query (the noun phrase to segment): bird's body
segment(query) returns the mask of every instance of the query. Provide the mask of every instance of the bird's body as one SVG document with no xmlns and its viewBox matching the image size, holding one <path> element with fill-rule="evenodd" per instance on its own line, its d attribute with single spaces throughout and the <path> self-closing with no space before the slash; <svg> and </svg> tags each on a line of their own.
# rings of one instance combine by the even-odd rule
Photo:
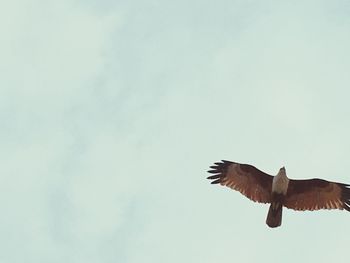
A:
<svg viewBox="0 0 350 263">
<path fill-rule="evenodd" d="M 287 192 L 289 181 L 288 177 L 286 175 L 285 169 L 286 168 L 282 167 L 276 176 L 273 177 L 272 186 L 272 192 L 283 194 L 285 195 Z"/>
<path fill-rule="evenodd" d="M 276 176 L 272 176 L 263 172 L 251 165 L 232 162 L 223 160 L 222 162 L 215 163 L 208 172 L 215 174 L 207 178 L 215 181 L 211 181 L 214 185 L 218 183 L 238 191 L 253 201 L 263 203 L 270 203 L 270 206 L 266 222 L 269 227 L 277 227 L 281 225 L 283 206 L 295 210 L 303 210 L 337 209 L 350 211 L 350 185 L 328 181 L 320 179 L 294 180 L 288 178 L 284 166 L 280 169 Z"/>
</svg>

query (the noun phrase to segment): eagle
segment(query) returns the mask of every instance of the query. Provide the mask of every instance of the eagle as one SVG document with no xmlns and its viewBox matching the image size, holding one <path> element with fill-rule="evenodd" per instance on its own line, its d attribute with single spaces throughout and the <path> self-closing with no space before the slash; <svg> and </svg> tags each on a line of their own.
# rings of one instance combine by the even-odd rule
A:
<svg viewBox="0 0 350 263">
<path fill-rule="evenodd" d="M 243 164 L 225 160 L 219 161 L 210 167 L 209 173 L 214 174 L 206 178 L 210 179 L 212 184 L 220 184 L 231 188 L 238 191 L 254 202 L 270 204 L 266 222 L 269 227 L 273 228 L 281 226 L 282 218 L 282 208 L 284 207 L 299 211 L 303 211 L 307 210 L 311 211 L 323 209 L 337 209 L 350 211 L 350 184 L 338 183 L 320 179 L 292 180 L 287 177 L 285 167 L 280 168 L 276 176 L 270 175 L 249 164 Z"/>
</svg>

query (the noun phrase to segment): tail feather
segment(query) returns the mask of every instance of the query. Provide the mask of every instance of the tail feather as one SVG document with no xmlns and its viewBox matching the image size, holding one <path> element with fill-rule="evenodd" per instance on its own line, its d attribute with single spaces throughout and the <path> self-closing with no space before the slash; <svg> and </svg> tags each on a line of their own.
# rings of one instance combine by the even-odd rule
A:
<svg viewBox="0 0 350 263">
<path fill-rule="evenodd" d="M 271 203 L 267 217 L 266 222 L 266 223 L 269 227 L 274 228 L 280 226 L 282 221 L 282 209 L 283 207 L 281 203 L 273 202 L 275 203 Z"/>
</svg>

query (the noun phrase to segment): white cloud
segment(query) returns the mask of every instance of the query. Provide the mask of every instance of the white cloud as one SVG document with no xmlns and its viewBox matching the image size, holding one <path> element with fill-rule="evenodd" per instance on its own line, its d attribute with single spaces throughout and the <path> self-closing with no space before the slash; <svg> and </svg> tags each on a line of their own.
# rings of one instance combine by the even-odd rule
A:
<svg viewBox="0 0 350 263">
<path fill-rule="evenodd" d="M 148 132 L 138 135 L 149 143 L 149 162 L 170 163 L 165 173 L 151 175 L 159 179 L 156 189 L 165 189 L 152 192 L 152 200 L 158 200 L 150 207 L 141 205 L 140 211 L 152 209 L 145 220 L 148 224 L 125 250 L 129 251 L 128 258 L 131 262 L 146 261 L 189 261 L 198 260 L 210 262 L 214 259 L 223 262 L 243 259 L 248 262 L 269 261 L 271 256 L 271 247 L 277 247 L 279 256 L 284 257 L 288 252 L 287 247 L 295 246 L 301 249 L 316 238 L 320 238 L 320 230 L 327 226 L 325 237 L 331 235 L 330 223 L 345 217 L 346 213 L 314 213 L 310 219 L 310 214 L 297 213 L 286 210 L 284 227 L 276 232 L 272 232 L 264 224 L 268 207 L 251 204 L 238 194 L 205 185 L 204 178 L 205 167 L 217 159 L 226 158 L 252 163 L 273 174 L 280 166 L 286 165 L 291 177 L 298 178 L 322 177 L 335 180 L 335 174 L 341 174 L 340 159 L 346 162 L 343 136 L 331 128 L 324 129 L 330 125 L 339 125 L 343 122 L 336 114 L 342 114 L 337 101 L 342 101 L 346 93 L 342 87 L 349 81 L 345 78 L 338 78 L 346 68 L 342 59 L 345 45 L 338 48 L 338 42 L 347 43 L 350 39 L 344 36 L 346 30 L 337 23 L 342 17 L 334 21 L 328 21 L 328 7 L 314 8 L 310 3 L 306 5 L 272 5 L 261 12 L 237 34 L 222 44 L 217 42 L 209 50 L 192 44 L 204 34 L 193 29 L 189 35 L 180 30 L 174 30 L 175 34 L 191 48 L 185 50 L 183 63 L 179 62 L 182 53 L 174 53 L 173 59 L 168 59 L 173 67 L 173 74 L 167 75 L 166 84 L 172 89 L 156 103 L 155 110 L 142 114 L 136 122 Z M 326 244 L 318 244 L 311 252 L 301 250 L 306 257 L 312 258 L 318 250 L 325 251 Z M 316 227 L 311 238 L 307 235 L 309 223 Z M 299 254 L 289 256 L 290 263 L 299 259 Z M 151 198 L 145 194 L 140 194 L 140 199 Z M 314 12 L 311 20 L 307 10 Z M 150 183 L 146 183 L 145 187 L 155 187 Z M 305 237 L 305 241 L 300 243 L 300 236 Z M 163 64 L 155 61 L 155 67 Z M 329 95 L 333 96 L 333 101 L 329 102 Z M 331 32 L 333 40 L 327 39 Z M 154 126 L 146 125 L 149 120 Z M 333 61 L 330 65 L 323 61 Z M 324 108 L 326 101 L 330 107 Z M 208 47 L 205 41 L 201 45 Z M 280 240 L 286 241 L 281 246 Z M 348 131 L 349 127 L 341 126 Z"/>
<path fill-rule="evenodd" d="M 212 162 L 223 158 L 252 163 L 273 174 L 284 164 L 291 177 L 317 177 L 336 178 L 334 174 L 345 174 L 347 150 L 346 135 L 350 129 L 346 121 L 347 112 L 348 56 L 349 37 L 344 2 L 326 5 L 309 2 L 302 4 L 270 3 L 262 5 L 252 1 L 201 3 L 199 10 L 197 3 L 144 1 L 119 4 L 104 1 L 47 3 L 43 1 L 9 2 L 0 12 L 2 38 L 9 41 L 0 41 L 1 68 L 4 76 L 1 80 L 0 115 L 3 126 L 1 132 L 1 206 L 5 215 L 0 221 L 5 238 L 0 241 L 7 252 L 0 257 L 4 262 L 42 261 L 49 262 L 141 262 L 175 261 L 230 262 L 241 258 L 247 262 L 270 261 L 270 248 L 275 246 L 278 255 L 283 256 L 288 253 L 287 247 L 297 247 L 311 260 L 313 252 L 334 248 L 334 230 L 340 239 L 346 239 L 342 226 L 347 215 L 339 213 L 302 214 L 285 210 L 283 228 L 273 232 L 264 225 L 267 207 L 252 203 L 231 190 L 212 186 L 205 180 L 205 170 Z M 303 248 L 321 237 L 320 229 L 329 242 L 316 242 L 311 252 Z M 295 262 L 300 255 L 292 255 L 286 259 Z"/>
<path fill-rule="evenodd" d="M 2 232 L 6 233 L 0 241 L 5 250 L 1 257 L 4 262 L 42 261 L 49 262 L 60 261 L 73 262 L 75 245 L 70 228 L 75 224 L 74 204 L 68 187 L 76 176 L 81 175 L 77 168 L 87 143 L 86 139 L 102 127 L 95 121 L 96 126 L 86 126 L 87 120 L 96 121 L 96 115 L 90 114 L 98 111 L 101 104 L 94 95 L 94 82 L 101 76 L 107 60 L 107 54 L 112 34 L 120 24 L 120 18 L 111 12 L 106 16 L 102 14 L 96 14 L 70 2 L 48 3 L 44 1 L 15 1 L 1 5 L 1 34 L 0 48 L 2 77 L 0 81 L 1 91 L 0 99 L 2 127 L 1 152 L 3 163 L 1 167 L 2 181 L 1 202 L 4 216 L 1 220 Z M 63 244 L 71 244 L 71 249 Z"/>
</svg>

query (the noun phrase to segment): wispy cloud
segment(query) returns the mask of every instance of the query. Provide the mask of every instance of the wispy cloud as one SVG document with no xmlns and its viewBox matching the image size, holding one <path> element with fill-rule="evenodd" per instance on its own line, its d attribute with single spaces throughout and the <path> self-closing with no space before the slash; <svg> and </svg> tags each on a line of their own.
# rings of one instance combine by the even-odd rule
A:
<svg viewBox="0 0 350 263">
<path fill-rule="evenodd" d="M 205 179 L 205 170 L 212 162 L 223 158 L 252 163 L 269 173 L 275 173 L 280 166 L 286 165 L 289 176 L 296 178 L 319 177 L 350 182 L 345 166 L 348 149 L 347 135 L 350 127 L 347 121 L 348 74 L 349 62 L 347 50 L 349 44 L 347 5 L 344 1 L 289 3 L 270 1 L 263 4 L 255 1 L 221 1 L 213 3 L 140 1 L 127 3 L 104 1 L 46 3 L 42 1 L 28 0 L 21 3 L 11 2 L 0 8 L 0 28 L 3 33 L 0 48 L 2 77 L 0 81 L 1 159 L 0 205 L 4 216 L 0 219 L 2 236 L 0 242 L 5 251 L 0 257 L 5 262 L 116 262 L 159 262 L 198 261 L 205 262 L 243 260 L 247 262 L 270 261 L 273 246 L 277 257 L 288 255 L 287 262 L 301 259 L 299 254 L 290 255 L 290 246 L 299 249 L 305 258 L 322 261 L 330 249 L 347 249 L 339 240 L 348 240 L 344 231 L 346 215 L 341 213 L 296 213 L 287 210 L 284 216 L 284 226 L 276 232 L 264 226 L 267 207 L 252 203 L 231 190 L 210 186 Z"/>
<path fill-rule="evenodd" d="M 0 49 L 2 59 L 1 66 L 3 74 L 1 81 L 1 119 L 2 123 L 1 140 L 2 149 L 1 184 L 1 205 L 4 216 L 1 220 L 1 230 L 4 235 L 1 244 L 6 248 L 1 257 L 5 262 L 40 261 L 74 261 L 74 236 L 78 234 L 71 231 L 80 215 L 75 215 L 74 198 L 68 189 L 74 177 L 80 175 L 81 154 L 86 150 L 89 135 L 101 129 L 93 114 L 103 102 L 97 101 L 93 93 L 93 84 L 101 74 L 106 62 L 106 53 L 112 33 L 118 27 L 119 17 L 110 14 L 106 16 L 97 15 L 67 1 L 54 4 L 49 4 L 44 1 L 24 1 L 2 4 L 1 13 L 2 39 Z M 86 126 L 89 119 L 96 124 Z"/>
</svg>

